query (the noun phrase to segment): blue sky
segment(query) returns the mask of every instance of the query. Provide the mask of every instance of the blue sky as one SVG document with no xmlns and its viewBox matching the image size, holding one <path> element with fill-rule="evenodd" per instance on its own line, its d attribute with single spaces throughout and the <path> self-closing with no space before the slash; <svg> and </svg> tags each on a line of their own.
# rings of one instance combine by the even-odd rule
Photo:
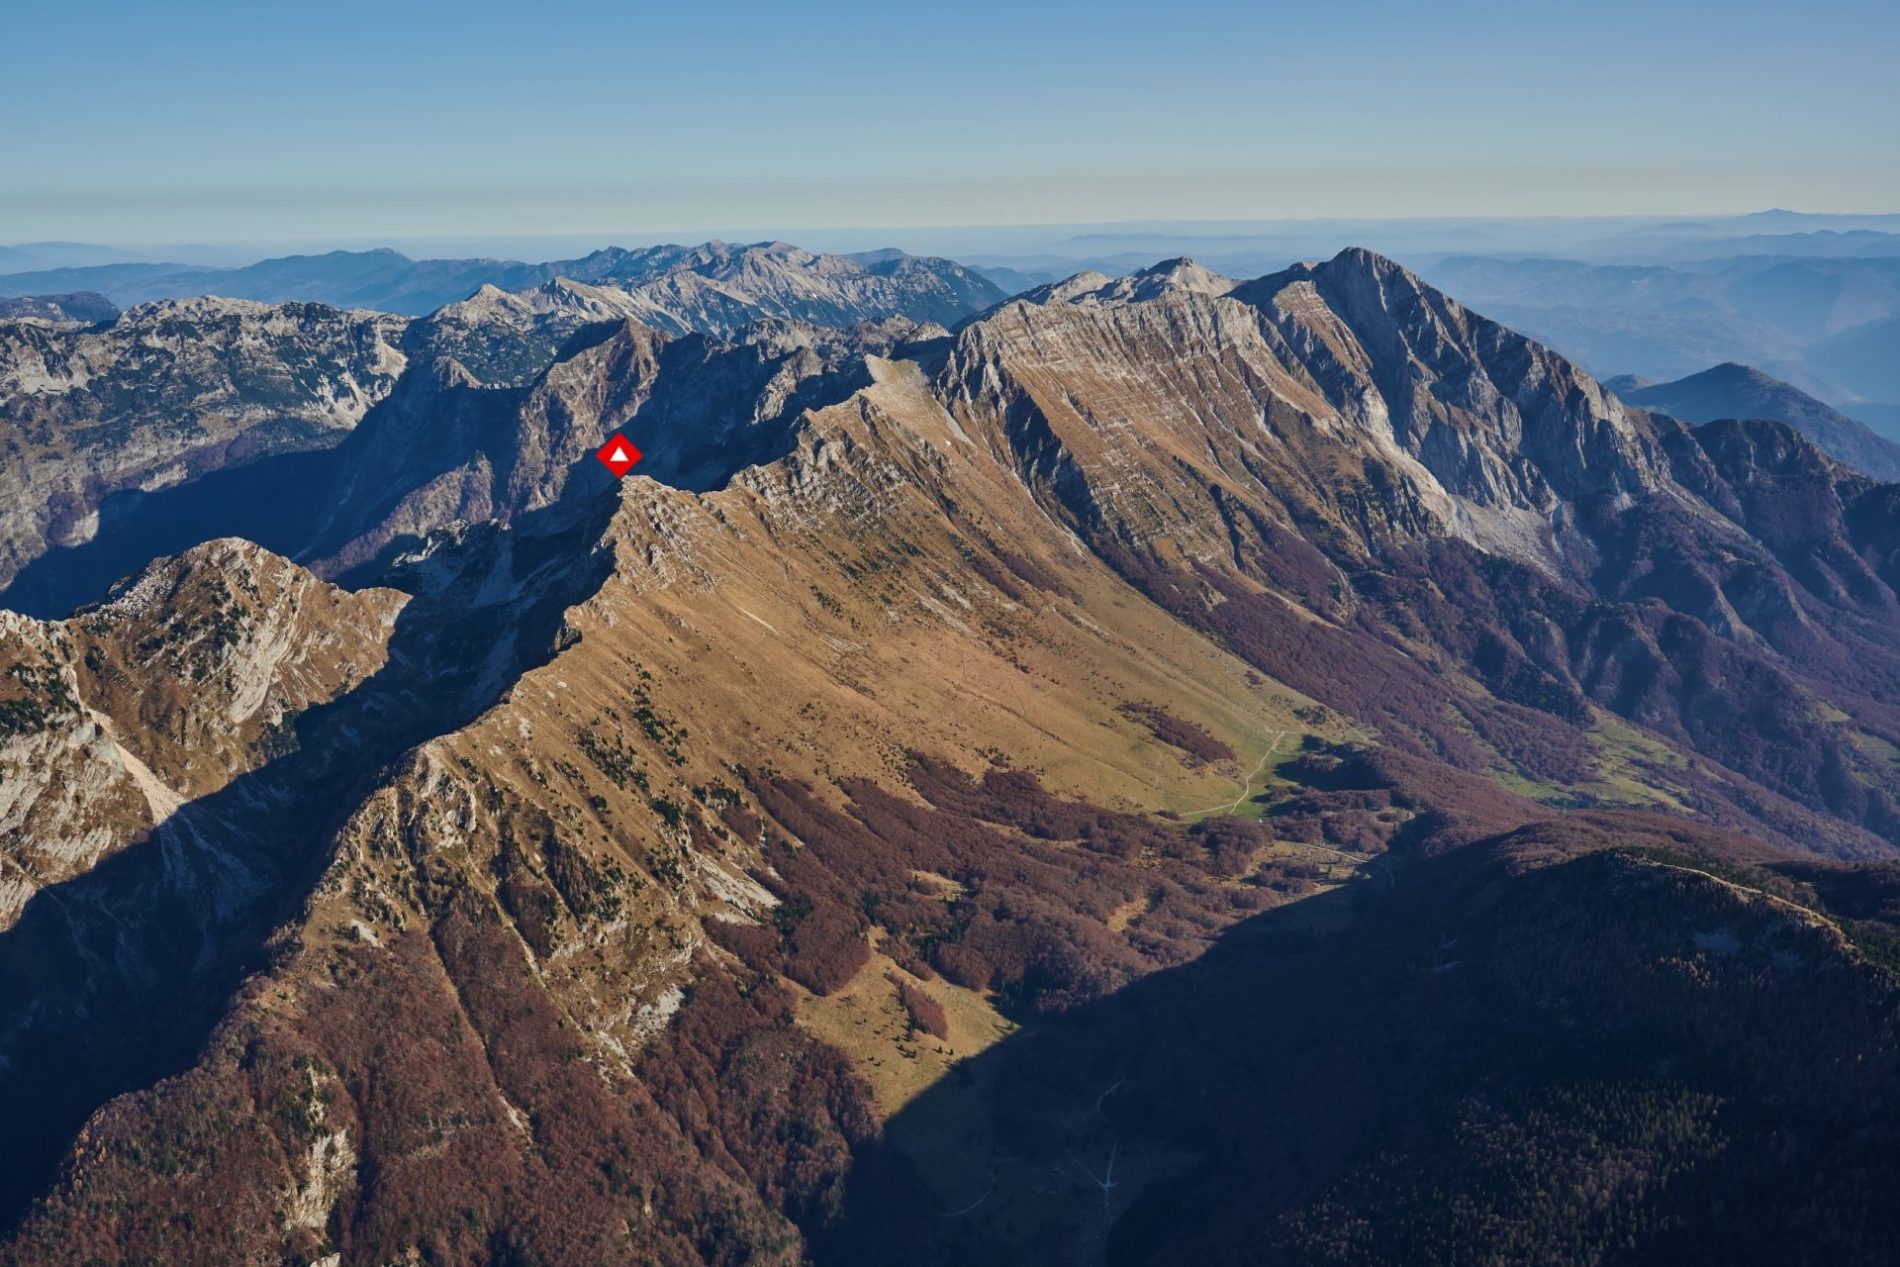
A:
<svg viewBox="0 0 1900 1267">
<path fill-rule="evenodd" d="M 1042 3 L 727 5 L 384 3 L 0 5 L 0 242 L 51 238 L 135 242 L 550 233 L 632 235 L 727 228 L 1040 223 L 1166 218 L 1709 213 L 1783 206 L 1815 211 L 1900 211 L 1900 4 L 1893 0 L 1568 2 Z"/>
</svg>

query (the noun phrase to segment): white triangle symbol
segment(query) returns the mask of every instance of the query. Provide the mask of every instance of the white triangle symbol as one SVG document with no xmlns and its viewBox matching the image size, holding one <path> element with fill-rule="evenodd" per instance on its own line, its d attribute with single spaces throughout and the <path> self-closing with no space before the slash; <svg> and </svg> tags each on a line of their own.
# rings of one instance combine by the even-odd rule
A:
<svg viewBox="0 0 1900 1267">
<path fill-rule="evenodd" d="M 619 463 L 629 461 L 628 456 L 623 446 L 616 445 L 610 459 L 613 463 Z"/>
</svg>

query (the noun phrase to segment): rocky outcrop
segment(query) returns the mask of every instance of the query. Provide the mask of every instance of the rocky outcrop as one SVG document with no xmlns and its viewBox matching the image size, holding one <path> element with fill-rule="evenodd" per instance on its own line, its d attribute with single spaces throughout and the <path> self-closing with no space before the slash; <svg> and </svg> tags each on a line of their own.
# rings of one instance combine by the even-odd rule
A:
<svg viewBox="0 0 1900 1267">
<path fill-rule="evenodd" d="M 300 303 L 275 307 L 231 300 L 197 299 L 146 304 L 99 328 L 55 328 L 24 322 L 0 322 L 0 591 L 26 563 L 52 546 L 86 543 L 98 530 L 101 505 L 116 492 L 159 490 L 266 455 L 331 446 L 390 392 L 407 363 L 399 347 L 403 320 Z"/>
<path fill-rule="evenodd" d="M 69 631 L 0 611 L 0 786 L 0 932 L 12 926 L 28 901 L 43 888 L 90 870 L 99 860 L 164 819 L 179 801 L 118 740 L 115 725 L 81 698 Z"/>
<path fill-rule="evenodd" d="M 28 319 L 57 324 L 93 324 L 112 321 L 119 315 L 119 308 L 103 296 L 92 291 L 62 294 L 31 295 L 0 299 L 0 320 Z"/>
<path fill-rule="evenodd" d="M 80 662 L 80 691 L 95 708 L 116 719 L 119 730 L 147 765 L 188 800 L 215 791 L 237 775 L 296 747 L 299 715 L 354 688 L 383 668 L 389 641 L 406 596 L 387 590 L 342 591 L 288 561 L 241 540 L 222 539 L 155 563 L 129 581 L 108 601 L 68 621 Z"/>
<path fill-rule="evenodd" d="M 88 871 L 111 853 L 143 839 L 188 802 L 213 794 L 233 779 L 297 749 L 299 715 L 348 691 L 381 668 L 403 596 L 385 590 L 346 594 L 249 542 L 212 541 L 178 558 L 156 561 L 109 602 L 67 621 L 46 623 L 0 612 L 0 821 L 0 871 L 5 874 L 0 924 L 11 924 L 32 894 Z"/>
</svg>

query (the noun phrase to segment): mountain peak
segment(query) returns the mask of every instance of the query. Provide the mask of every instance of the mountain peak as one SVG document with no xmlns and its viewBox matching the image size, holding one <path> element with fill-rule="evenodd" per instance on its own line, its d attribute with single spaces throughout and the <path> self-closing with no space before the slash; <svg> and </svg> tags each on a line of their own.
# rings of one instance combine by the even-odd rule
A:
<svg viewBox="0 0 1900 1267">
<path fill-rule="evenodd" d="M 1555 352 L 1473 312 L 1392 260 L 1354 246 L 1319 264 L 1303 264 L 1236 286 L 1230 294 L 1264 312 L 1307 370 L 1359 425 L 1411 455 L 1450 493 L 1509 518 L 1482 529 L 1495 548 L 1526 558 L 1541 551 L 1548 525 L 1539 524 L 1559 503 L 1602 495 L 1620 497 L 1654 489 L 1663 481 L 1662 456 L 1652 435 L 1582 370 Z"/>
<path fill-rule="evenodd" d="M 53 322 L 88 324 L 108 323 L 116 319 L 120 310 L 102 295 L 95 292 L 83 291 L 70 293 L 0 297 L 0 319 L 28 319 Z"/>
<path fill-rule="evenodd" d="M 1130 275 L 1127 280 L 1135 284 L 1135 290 L 1142 293 L 1141 297 L 1167 289 L 1176 289 L 1211 295 L 1224 295 L 1236 286 L 1235 280 L 1214 273 L 1189 257 L 1183 256 L 1161 262 Z"/>
<path fill-rule="evenodd" d="M 1099 305 L 1148 301 L 1170 294 L 1188 293 L 1209 296 L 1225 295 L 1236 288 L 1236 281 L 1214 273 L 1186 256 L 1160 262 L 1118 278 L 1112 278 L 1100 272 L 1088 271 L 1026 291 L 1018 298 L 1031 304 L 1065 303 L 1085 305 Z"/>
<path fill-rule="evenodd" d="M 1830 457 L 1879 480 L 1900 483 L 1900 446 L 1796 387 L 1747 364 L 1729 361 L 1672 382 L 1650 384 L 1618 393 L 1626 402 L 1697 425 L 1724 419 L 1760 419 L 1783 423 L 1804 435 Z"/>
<path fill-rule="evenodd" d="M 1788 386 L 1753 366 L 1735 361 L 1727 361 L 1679 381 L 1683 382 L 1704 381 L 1724 381 L 1755 384 Z"/>
<path fill-rule="evenodd" d="M 1235 297 L 1268 296 L 1280 293 L 1289 285 L 1305 282 L 1315 284 L 1340 295 L 1384 296 L 1395 290 L 1422 297 L 1430 297 L 1434 307 L 1450 312 L 1463 310 L 1456 302 L 1390 258 L 1363 247 L 1344 248 L 1328 260 L 1317 262 L 1301 262 L 1279 272 L 1239 284 L 1234 289 Z M 1385 306 L 1389 301 L 1381 297 L 1377 302 Z"/>
<path fill-rule="evenodd" d="M 1399 277 L 1407 279 L 1414 285 L 1424 284 L 1415 275 L 1394 260 L 1365 247 L 1351 245 L 1317 267 L 1334 273 L 1360 273 L 1383 280 Z"/>
</svg>

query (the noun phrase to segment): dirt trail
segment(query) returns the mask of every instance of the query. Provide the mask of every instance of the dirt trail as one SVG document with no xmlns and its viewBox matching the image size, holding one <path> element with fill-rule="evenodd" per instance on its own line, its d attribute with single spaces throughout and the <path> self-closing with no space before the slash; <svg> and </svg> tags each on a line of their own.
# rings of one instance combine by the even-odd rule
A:
<svg viewBox="0 0 1900 1267">
<path fill-rule="evenodd" d="M 1231 814 L 1246 800 L 1254 784 L 1275 754 L 1289 732 L 1285 730 L 1274 731 L 1273 740 L 1261 757 L 1252 772 L 1241 782 L 1240 789 L 1235 798 L 1228 804 L 1185 810 L 1184 815 L 1210 815 L 1218 813 Z"/>
</svg>

